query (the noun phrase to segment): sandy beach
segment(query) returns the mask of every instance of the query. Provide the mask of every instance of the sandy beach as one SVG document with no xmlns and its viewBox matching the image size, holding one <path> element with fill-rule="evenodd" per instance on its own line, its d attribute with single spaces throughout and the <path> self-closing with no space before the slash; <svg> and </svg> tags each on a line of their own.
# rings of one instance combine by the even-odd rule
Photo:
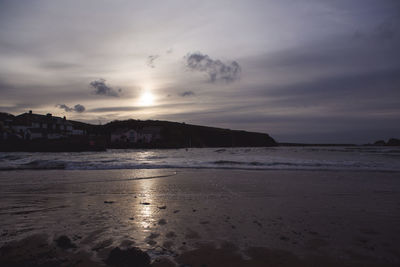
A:
<svg viewBox="0 0 400 267">
<path fill-rule="evenodd" d="M 188 169 L 146 169 L 142 170 L 101 170 L 79 171 L 75 170 L 7 171 L 0 172 L 0 266 L 137 266 L 244 266 L 398 266 L 400 262 L 400 176 L 398 172 L 324 171 L 279 171 Z"/>
</svg>

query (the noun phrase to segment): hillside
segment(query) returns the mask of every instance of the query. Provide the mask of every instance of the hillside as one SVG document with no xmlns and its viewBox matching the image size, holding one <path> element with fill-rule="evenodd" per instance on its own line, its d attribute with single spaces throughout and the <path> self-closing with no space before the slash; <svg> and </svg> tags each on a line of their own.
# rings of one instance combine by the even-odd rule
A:
<svg viewBox="0 0 400 267">
<path fill-rule="evenodd" d="M 73 124 L 74 128 L 86 130 L 88 134 L 105 136 L 109 137 L 112 133 L 120 129 L 141 129 L 145 127 L 159 127 L 161 130 L 161 138 L 158 142 L 151 144 L 151 147 L 169 148 L 188 147 L 242 147 L 247 146 L 251 147 L 258 146 L 274 146 L 278 144 L 267 134 L 218 128 L 166 121 L 150 120 L 143 121 L 130 119 L 122 121 L 113 121 L 103 125 L 93 125 L 75 121 L 69 121 Z"/>
</svg>

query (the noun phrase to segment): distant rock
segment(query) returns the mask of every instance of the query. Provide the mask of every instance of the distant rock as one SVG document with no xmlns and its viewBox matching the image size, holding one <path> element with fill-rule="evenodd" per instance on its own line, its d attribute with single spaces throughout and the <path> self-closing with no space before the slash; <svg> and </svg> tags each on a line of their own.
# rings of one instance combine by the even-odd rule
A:
<svg viewBox="0 0 400 267">
<path fill-rule="evenodd" d="M 372 145 L 379 146 L 385 146 L 386 145 L 385 141 L 381 140 L 374 142 L 374 144 Z"/>
<path fill-rule="evenodd" d="M 400 146 L 400 139 L 390 138 L 392 139 L 389 139 L 386 145 L 389 146 Z"/>
<path fill-rule="evenodd" d="M 390 138 L 386 143 L 384 140 L 380 140 L 373 143 L 373 146 L 400 146 L 400 139 L 394 138 Z"/>
</svg>

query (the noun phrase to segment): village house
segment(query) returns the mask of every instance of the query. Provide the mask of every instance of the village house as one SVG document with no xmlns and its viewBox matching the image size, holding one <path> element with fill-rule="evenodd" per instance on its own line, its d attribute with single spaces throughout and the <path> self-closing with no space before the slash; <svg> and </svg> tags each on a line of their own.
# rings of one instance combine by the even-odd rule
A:
<svg viewBox="0 0 400 267">
<path fill-rule="evenodd" d="M 33 114 L 31 110 L 29 113 L 26 113 L 16 116 L 15 117 L 11 124 L 11 127 L 21 139 L 30 140 L 42 138 L 47 139 L 58 139 L 68 137 L 72 135 L 83 135 L 85 131 L 79 130 L 74 130 L 72 124 L 64 118 L 53 116 L 49 113 L 45 115 Z"/>
<path fill-rule="evenodd" d="M 12 129 L 10 127 L 14 118 L 14 116 L 10 114 L 0 112 L 0 140 L 6 140 L 13 135 Z"/>
</svg>

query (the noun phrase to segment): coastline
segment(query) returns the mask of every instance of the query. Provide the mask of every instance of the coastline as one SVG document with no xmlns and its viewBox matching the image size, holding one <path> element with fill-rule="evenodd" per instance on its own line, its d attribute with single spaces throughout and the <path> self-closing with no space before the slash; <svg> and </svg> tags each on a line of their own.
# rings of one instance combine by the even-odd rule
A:
<svg viewBox="0 0 400 267">
<path fill-rule="evenodd" d="M 108 170 L 72 171 L 67 170 L 5 171 L 0 172 L 1 194 L 1 247 L 0 262 L 10 260 L 11 256 L 29 246 L 27 241 L 17 242 L 26 238 L 35 244 L 47 244 L 55 259 L 66 258 L 77 262 L 77 257 L 83 262 L 98 265 L 104 264 L 113 248 L 134 246 L 148 253 L 154 264 L 185 264 L 200 265 L 206 254 L 215 256 L 206 266 L 220 266 L 224 262 L 230 262 L 232 266 L 259 266 L 269 260 L 279 266 L 306 265 L 312 261 L 334 266 L 347 265 L 389 266 L 400 263 L 399 240 L 400 176 L 398 172 L 391 173 L 360 171 L 294 171 L 272 170 L 265 171 L 206 169 L 145 169 L 141 170 Z M 64 235 L 77 247 L 61 249 L 54 240 Z"/>
</svg>

